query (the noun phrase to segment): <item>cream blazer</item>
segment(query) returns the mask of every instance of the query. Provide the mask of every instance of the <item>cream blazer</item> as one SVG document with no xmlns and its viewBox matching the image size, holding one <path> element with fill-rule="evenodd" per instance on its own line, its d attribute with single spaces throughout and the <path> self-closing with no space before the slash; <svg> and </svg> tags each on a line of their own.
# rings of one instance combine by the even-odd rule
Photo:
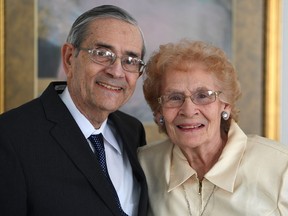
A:
<svg viewBox="0 0 288 216">
<path fill-rule="evenodd" d="M 218 161 L 204 177 L 201 186 L 198 180 L 195 170 L 189 166 L 188 162 L 178 147 L 173 145 L 169 140 L 156 144 L 152 144 L 139 148 L 138 155 L 141 164 L 147 179 L 150 204 L 149 216 L 184 216 L 188 215 L 233 216 L 288 216 L 288 148 L 273 141 L 256 135 L 250 136 L 246 136 L 236 123 L 232 121 L 228 136 L 228 141 Z"/>
</svg>

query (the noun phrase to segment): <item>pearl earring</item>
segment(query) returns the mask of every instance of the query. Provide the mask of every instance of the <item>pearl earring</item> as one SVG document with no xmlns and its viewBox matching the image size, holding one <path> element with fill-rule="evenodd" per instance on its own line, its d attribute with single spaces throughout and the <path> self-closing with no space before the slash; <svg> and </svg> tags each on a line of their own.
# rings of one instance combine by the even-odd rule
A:
<svg viewBox="0 0 288 216">
<path fill-rule="evenodd" d="M 229 118 L 229 114 L 225 111 L 224 110 L 221 114 L 222 117 L 226 122 Z"/>
<path fill-rule="evenodd" d="M 162 125 L 164 125 L 165 121 L 163 116 L 160 116 L 159 120 L 159 124 Z"/>
</svg>

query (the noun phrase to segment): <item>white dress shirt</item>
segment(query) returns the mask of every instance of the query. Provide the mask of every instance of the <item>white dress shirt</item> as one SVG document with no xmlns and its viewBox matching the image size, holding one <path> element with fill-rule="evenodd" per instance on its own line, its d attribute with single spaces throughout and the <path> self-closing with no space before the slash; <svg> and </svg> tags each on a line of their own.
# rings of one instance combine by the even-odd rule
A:
<svg viewBox="0 0 288 216">
<path fill-rule="evenodd" d="M 104 121 L 99 129 L 95 129 L 89 121 L 77 108 L 73 102 L 67 87 L 60 96 L 62 100 L 65 104 L 69 110 L 71 114 L 77 123 L 80 129 L 84 135 L 92 151 L 94 150 L 88 138 L 90 135 L 102 133 L 104 142 L 106 158 L 107 167 L 109 175 L 117 193 L 122 207 L 126 214 L 130 216 L 136 216 L 138 212 L 138 206 L 140 195 L 140 187 L 137 181 L 134 177 L 132 171 L 131 165 L 129 161 L 128 157 L 124 151 L 121 139 L 114 130 L 112 123 L 108 122 L 107 119 Z"/>
</svg>

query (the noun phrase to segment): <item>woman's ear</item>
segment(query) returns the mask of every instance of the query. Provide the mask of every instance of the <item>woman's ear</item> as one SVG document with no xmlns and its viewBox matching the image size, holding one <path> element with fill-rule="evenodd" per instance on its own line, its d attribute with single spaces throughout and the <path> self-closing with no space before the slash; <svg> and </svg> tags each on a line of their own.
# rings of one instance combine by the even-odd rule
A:
<svg viewBox="0 0 288 216">
<path fill-rule="evenodd" d="M 153 114 L 154 118 L 154 122 L 158 125 L 160 125 L 160 121 L 162 120 L 160 120 L 162 116 L 162 114 L 158 111 L 159 112 L 154 112 Z"/>
<path fill-rule="evenodd" d="M 74 46 L 72 44 L 66 43 L 62 46 L 61 53 L 62 59 L 64 71 L 67 77 L 71 76 L 72 61 L 74 49 Z"/>
<path fill-rule="evenodd" d="M 231 105 L 226 103 L 224 105 L 224 109 L 225 110 L 221 111 L 221 117 L 226 121 L 230 118 L 231 112 Z"/>
<path fill-rule="evenodd" d="M 225 103 L 224 106 L 224 110 L 229 112 L 230 114 L 231 112 L 231 105 L 227 103 Z"/>
</svg>

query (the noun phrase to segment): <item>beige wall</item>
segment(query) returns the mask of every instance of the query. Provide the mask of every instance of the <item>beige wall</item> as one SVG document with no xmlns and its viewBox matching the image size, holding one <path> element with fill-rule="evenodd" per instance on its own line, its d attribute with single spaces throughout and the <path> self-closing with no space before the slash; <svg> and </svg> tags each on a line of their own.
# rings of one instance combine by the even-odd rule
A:
<svg viewBox="0 0 288 216">
<path fill-rule="evenodd" d="M 35 5 L 34 0 L 25 0 L 21 1 L 17 0 L 4 0 L 5 24 L 5 33 L 4 37 L 5 43 L 5 62 L 4 83 L 5 87 L 4 96 L 4 109 L 8 110 L 32 99 L 35 95 L 35 65 L 36 61 L 35 54 L 35 30 L 35 14 L 34 9 Z"/>
<path fill-rule="evenodd" d="M 264 79 L 263 80 L 264 70 L 263 64 L 264 56 L 264 33 L 265 35 L 264 26 L 264 1 L 260 0 L 255 0 L 251 1 L 247 0 L 236 0 L 235 4 L 234 35 L 233 36 L 234 40 L 233 61 L 236 68 L 239 74 L 239 78 L 242 88 L 242 97 L 239 102 L 240 112 L 239 123 L 246 133 L 255 133 L 263 135 L 263 103 L 264 93 L 263 89 Z"/>
</svg>

